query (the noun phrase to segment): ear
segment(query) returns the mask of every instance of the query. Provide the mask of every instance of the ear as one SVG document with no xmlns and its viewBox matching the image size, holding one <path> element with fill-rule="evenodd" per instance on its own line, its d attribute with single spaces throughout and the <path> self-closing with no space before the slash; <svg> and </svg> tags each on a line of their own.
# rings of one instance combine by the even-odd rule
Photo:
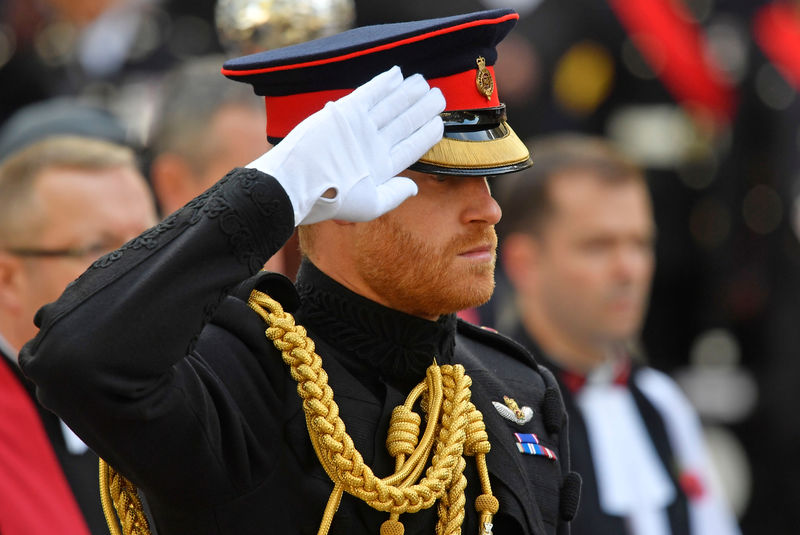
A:
<svg viewBox="0 0 800 535">
<path fill-rule="evenodd" d="M 196 179 L 189 163 L 181 156 L 170 153 L 163 153 L 155 158 L 151 165 L 150 172 L 150 178 L 154 192 L 164 214 L 169 214 L 180 208 L 187 202 L 201 192 Z"/>
<path fill-rule="evenodd" d="M 314 224 L 314 238 L 313 255 L 309 255 L 309 259 L 320 269 L 329 274 L 346 274 L 348 280 L 352 277 L 351 270 L 355 261 L 356 250 L 355 246 L 358 230 L 362 228 L 363 223 L 355 223 L 338 220 L 326 220 Z"/>
<path fill-rule="evenodd" d="M 518 292 L 525 292 L 534 282 L 539 253 L 539 246 L 536 238 L 524 233 L 516 233 L 506 236 L 501 245 L 501 261 L 503 268 L 509 279 Z"/>
<path fill-rule="evenodd" d="M 286 262 L 286 252 L 284 248 L 281 248 L 264 264 L 263 269 L 266 270 L 286 274 L 287 269 Z"/>
<path fill-rule="evenodd" d="M 0 251 L 0 308 L 11 313 L 18 314 L 22 309 L 22 295 L 25 284 L 25 280 L 24 271 L 21 259 L 13 255 Z"/>
</svg>

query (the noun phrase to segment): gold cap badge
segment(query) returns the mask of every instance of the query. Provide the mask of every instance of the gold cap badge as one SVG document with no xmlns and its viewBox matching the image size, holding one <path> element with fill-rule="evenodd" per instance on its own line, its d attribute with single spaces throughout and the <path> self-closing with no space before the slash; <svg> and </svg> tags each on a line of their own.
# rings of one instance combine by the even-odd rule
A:
<svg viewBox="0 0 800 535">
<path fill-rule="evenodd" d="M 485 58 L 480 55 L 476 60 L 478 68 L 476 75 L 476 86 L 479 92 L 488 99 L 490 99 L 494 90 L 494 82 L 491 74 L 486 67 Z"/>
</svg>

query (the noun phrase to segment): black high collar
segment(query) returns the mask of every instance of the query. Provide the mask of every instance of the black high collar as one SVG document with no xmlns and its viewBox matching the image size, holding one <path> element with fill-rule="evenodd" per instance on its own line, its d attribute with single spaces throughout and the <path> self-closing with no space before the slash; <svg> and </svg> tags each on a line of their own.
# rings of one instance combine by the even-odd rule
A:
<svg viewBox="0 0 800 535">
<path fill-rule="evenodd" d="M 338 350 L 337 356 L 346 367 L 361 374 L 375 375 L 389 383 L 402 388 L 415 384 L 425 376 L 425 371 L 435 358 L 439 364 L 451 363 L 454 351 L 457 317 L 453 314 L 442 316 L 438 321 L 431 321 L 386 307 L 353 292 L 326 275 L 309 261 L 304 260 L 298 273 L 296 286 L 302 303 L 297 316 L 313 333 Z"/>
</svg>

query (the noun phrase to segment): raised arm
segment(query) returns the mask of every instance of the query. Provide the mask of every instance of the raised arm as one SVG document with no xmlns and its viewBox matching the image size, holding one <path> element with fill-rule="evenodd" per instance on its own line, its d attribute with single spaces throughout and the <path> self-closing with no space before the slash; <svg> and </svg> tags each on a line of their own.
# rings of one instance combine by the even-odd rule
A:
<svg viewBox="0 0 800 535">
<path fill-rule="evenodd" d="M 223 298 L 236 286 L 260 269 L 266 260 L 288 239 L 296 222 L 306 224 L 332 218 L 366 221 L 392 209 L 417 190 L 411 180 L 395 177 L 441 138 L 443 126 L 438 114 L 444 107 L 444 98 L 418 75 L 404 79 L 396 66 L 303 121 L 277 146 L 246 168 L 234 171 L 176 213 L 116 251 L 98 260 L 54 302 L 41 309 L 35 318 L 41 332 L 21 350 L 20 363 L 25 373 L 36 382 L 40 398 L 102 454 L 119 450 L 119 419 L 144 423 L 155 414 L 185 410 L 187 417 L 215 418 L 214 408 L 183 407 L 164 401 L 179 394 L 192 372 L 184 362 L 199 334 Z"/>
</svg>

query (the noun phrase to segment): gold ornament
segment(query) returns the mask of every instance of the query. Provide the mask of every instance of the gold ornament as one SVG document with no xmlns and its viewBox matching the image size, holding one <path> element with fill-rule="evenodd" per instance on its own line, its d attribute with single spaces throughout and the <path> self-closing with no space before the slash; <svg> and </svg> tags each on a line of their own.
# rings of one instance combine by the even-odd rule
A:
<svg viewBox="0 0 800 535">
<path fill-rule="evenodd" d="M 215 12 L 216 29 L 221 43 L 230 54 L 247 54 L 291 45 L 339 33 L 352 27 L 355 20 L 355 11 L 354 0 L 218 0 Z"/>
<path fill-rule="evenodd" d="M 517 418 L 523 418 L 524 414 L 514 399 L 504 395 L 504 401 L 507 407 L 512 410 Z"/>
<path fill-rule="evenodd" d="M 494 82 L 491 73 L 486 67 L 485 57 L 479 56 L 476 60 L 478 68 L 476 75 L 476 86 L 479 92 L 487 98 L 487 100 L 490 99 L 494 91 Z"/>
</svg>

